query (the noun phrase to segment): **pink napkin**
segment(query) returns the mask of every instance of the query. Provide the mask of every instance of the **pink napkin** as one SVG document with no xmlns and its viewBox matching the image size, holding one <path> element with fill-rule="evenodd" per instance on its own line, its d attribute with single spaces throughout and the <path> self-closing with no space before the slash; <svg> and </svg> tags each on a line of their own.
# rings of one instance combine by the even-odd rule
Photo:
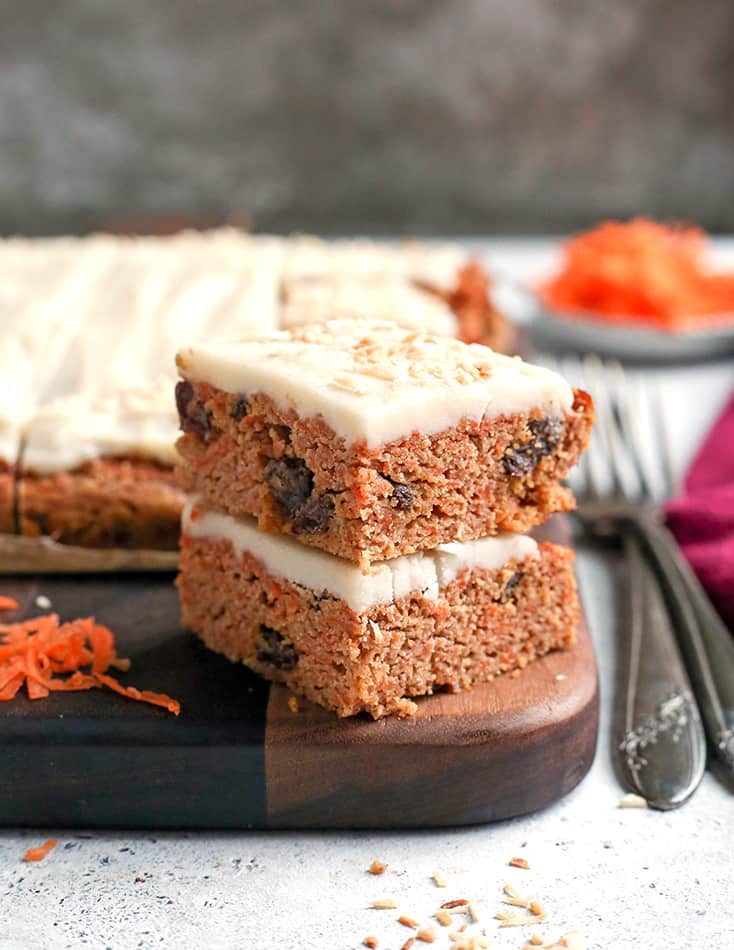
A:
<svg viewBox="0 0 734 950">
<path fill-rule="evenodd" d="M 687 558 L 729 628 L 734 632 L 734 394 L 693 460 L 685 480 L 685 496 L 668 503 L 666 510 L 668 526 L 674 534 Z"/>
</svg>

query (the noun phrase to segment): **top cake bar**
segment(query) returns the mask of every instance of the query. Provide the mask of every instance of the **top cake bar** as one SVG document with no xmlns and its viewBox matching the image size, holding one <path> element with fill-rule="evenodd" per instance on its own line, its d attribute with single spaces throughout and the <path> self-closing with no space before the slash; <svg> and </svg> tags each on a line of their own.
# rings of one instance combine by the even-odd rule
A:
<svg viewBox="0 0 734 950">
<path fill-rule="evenodd" d="M 401 328 L 392 323 L 332 321 L 236 343 L 199 345 L 180 350 L 176 360 L 182 377 L 176 391 L 182 434 L 177 444 L 184 484 L 213 506 L 234 516 L 255 515 L 261 530 L 294 535 L 302 542 L 363 565 L 399 556 L 455 540 L 469 540 L 506 531 L 524 531 L 574 504 L 570 492 L 561 483 L 588 441 L 594 411 L 589 395 L 572 389 L 559 375 L 481 346 Z"/>
</svg>

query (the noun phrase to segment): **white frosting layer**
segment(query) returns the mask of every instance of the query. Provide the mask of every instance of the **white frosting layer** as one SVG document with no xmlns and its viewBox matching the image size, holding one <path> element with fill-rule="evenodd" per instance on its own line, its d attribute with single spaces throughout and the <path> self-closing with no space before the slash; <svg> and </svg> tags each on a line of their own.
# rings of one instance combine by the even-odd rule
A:
<svg viewBox="0 0 734 950">
<path fill-rule="evenodd" d="M 260 532 L 253 519 L 237 519 L 224 514 L 200 508 L 190 501 L 183 514 L 182 527 L 184 534 L 196 538 L 227 539 L 240 554 L 247 552 L 262 562 L 269 573 L 317 592 L 326 592 L 346 602 L 357 614 L 375 605 L 391 603 L 419 590 L 428 599 L 436 600 L 440 592 L 465 569 L 498 570 L 511 560 L 539 557 L 536 540 L 524 535 L 510 533 L 478 540 L 440 545 L 434 550 L 404 556 L 373 564 L 367 573 L 346 560 L 303 545 L 289 537 Z"/>
<path fill-rule="evenodd" d="M 290 239 L 284 262 L 284 279 L 286 283 L 304 278 L 325 277 L 377 281 L 399 278 L 405 280 L 424 281 L 445 290 L 455 287 L 457 273 L 469 260 L 467 253 L 456 245 L 408 240 L 397 242 L 377 242 L 366 239 L 327 241 L 310 235 L 301 235 Z"/>
<path fill-rule="evenodd" d="M 447 336 L 455 336 L 458 330 L 458 321 L 450 307 L 440 298 L 419 288 L 409 281 L 391 277 L 381 280 L 337 276 L 330 278 L 307 278 L 286 285 L 281 313 L 281 326 L 286 329 L 300 325 L 325 322 L 331 319 L 366 319 L 392 321 L 403 327 L 416 329 Z"/>
<path fill-rule="evenodd" d="M 103 455 L 136 455 L 172 465 L 176 462 L 175 443 L 178 421 L 173 395 L 174 379 L 165 379 L 154 385 L 94 395 L 78 394 L 60 398 L 46 405 L 37 412 L 27 428 L 23 459 L 23 468 L 41 474 L 72 469 L 86 461 Z"/>
<path fill-rule="evenodd" d="M 467 345 L 456 340 L 413 332 L 385 323 L 333 321 L 323 325 L 304 327 L 241 343 L 204 345 L 182 349 L 176 360 L 185 378 L 208 383 L 227 392 L 267 393 L 285 408 L 295 408 L 302 417 L 322 415 L 332 430 L 351 444 L 363 439 L 372 447 L 418 432 L 432 434 L 452 427 L 465 417 L 475 420 L 525 412 L 537 407 L 546 415 L 557 416 L 571 408 L 573 395 L 569 384 L 555 372 L 498 354 L 481 345 Z"/>
</svg>

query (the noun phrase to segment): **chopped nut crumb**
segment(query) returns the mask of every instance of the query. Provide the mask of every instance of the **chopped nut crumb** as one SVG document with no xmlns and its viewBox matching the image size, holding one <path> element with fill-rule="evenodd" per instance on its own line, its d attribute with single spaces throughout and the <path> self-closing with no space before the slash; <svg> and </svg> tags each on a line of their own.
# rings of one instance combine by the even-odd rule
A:
<svg viewBox="0 0 734 950">
<path fill-rule="evenodd" d="M 461 907 L 466 907 L 469 903 L 468 899 L 456 899 L 445 902 L 441 905 L 441 909 L 446 910 Z"/>
<path fill-rule="evenodd" d="M 640 808 L 642 809 L 647 808 L 647 801 L 642 796 L 632 793 L 627 793 L 620 798 L 618 805 L 619 808 Z"/>
<path fill-rule="evenodd" d="M 370 950 L 374 950 L 378 947 L 379 943 L 378 939 L 373 936 L 366 936 L 362 942 L 364 946 L 370 948 Z"/>
<path fill-rule="evenodd" d="M 388 866 L 386 863 L 377 860 L 373 860 L 370 865 L 368 869 L 369 873 L 376 875 L 380 875 L 384 873 Z"/>
<path fill-rule="evenodd" d="M 404 926 L 412 928 L 417 929 L 419 925 L 417 921 L 405 915 L 401 915 L 398 919 L 398 922 Z"/>
<path fill-rule="evenodd" d="M 434 882 L 437 887 L 443 888 L 447 887 L 447 882 L 443 875 L 440 871 L 435 871 L 432 876 Z"/>
<path fill-rule="evenodd" d="M 297 697 L 293 695 L 291 695 L 288 700 L 288 705 L 291 712 L 295 714 L 299 712 L 299 705 Z"/>
<path fill-rule="evenodd" d="M 504 894 L 513 899 L 525 901 L 523 902 L 527 904 L 527 899 L 524 898 L 514 885 L 510 883 L 506 883 L 503 887 Z"/>
<path fill-rule="evenodd" d="M 501 921 L 500 927 L 505 927 L 524 926 L 529 924 L 542 922 L 546 919 L 545 914 L 533 915 L 534 916 L 526 915 L 522 916 L 500 911 L 494 917 Z"/>
<path fill-rule="evenodd" d="M 414 945 L 415 941 L 415 937 L 411 937 L 405 941 L 400 950 L 409 950 Z"/>
<path fill-rule="evenodd" d="M 397 902 L 393 899 L 382 899 L 373 901 L 370 906 L 373 909 L 394 909 L 398 907 Z"/>
<path fill-rule="evenodd" d="M 423 928 L 418 931 L 416 935 L 416 939 L 428 943 L 433 943 L 436 939 L 436 934 L 433 928 L 429 927 L 427 928 Z"/>
<path fill-rule="evenodd" d="M 509 864 L 510 866 L 523 869 L 530 869 L 530 865 L 528 861 L 524 858 L 518 857 L 514 857 L 510 859 Z"/>
<path fill-rule="evenodd" d="M 451 916 L 445 911 L 440 911 L 434 915 L 437 920 L 442 927 L 450 926 L 453 922 Z"/>
</svg>

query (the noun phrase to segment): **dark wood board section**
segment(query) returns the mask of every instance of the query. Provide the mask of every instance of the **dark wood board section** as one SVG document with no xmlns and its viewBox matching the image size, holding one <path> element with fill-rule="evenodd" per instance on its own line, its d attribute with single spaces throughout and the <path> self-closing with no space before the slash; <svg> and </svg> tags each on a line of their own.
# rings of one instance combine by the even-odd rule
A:
<svg viewBox="0 0 734 950">
<path fill-rule="evenodd" d="M 593 758 L 597 729 L 597 673 L 588 634 L 583 623 L 574 650 L 550 655 L 527 667 L 518 678 L 499 677 L 492 683 L 460 695 L 441 694 L 419 701 L 418 716 L 405 720 L 340 719 L 301 700 L 299 713 L 289 710 L 285 688 L 269 686 L 247 670 L 211 653 L 180 626 L 173 575 L 151 574 L 98 575 L 3 578 L 1 593 L 17 597 L 22 608 L 6 620 L 38 614 L 35 597 L 44 593 L 62 618 L 93 615 L 116 632 L 120 653 L 134 662 L 124 682 L 169 693 L 182 703 L 181 717 L 100 690 L 53 695 L 32 703 L 22 696 L 0 706 L 0 824 L 5 826 L 127 828 L 219 828 L 428 827 L 483 822 L 521 814 L 545 806 L 573 788 L 587 772 Z"/>
</svg>

